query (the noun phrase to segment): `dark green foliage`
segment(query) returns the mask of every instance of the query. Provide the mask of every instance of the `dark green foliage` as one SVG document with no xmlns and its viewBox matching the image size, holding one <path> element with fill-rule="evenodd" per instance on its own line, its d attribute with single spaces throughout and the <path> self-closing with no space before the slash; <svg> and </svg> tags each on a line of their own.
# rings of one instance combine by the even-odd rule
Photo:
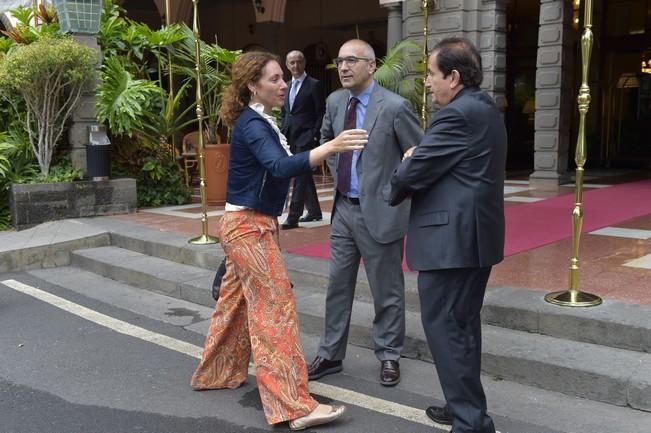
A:
<svg viewBox="0 0 651 433">
<path fill-rule="evenodd" d="M 26 183 L 31 179 L 35 179 L 40 174 L 38 164 L 32 150 L 26 133 L 18 121 L 13 121 L 7 131 L 0 131 L 0 230 L 6 230 L 11 228 L 10 222 L 9 191 L 12 183 Z"/>
<path fill-rule="evenodd" d="M 166 163 L 162 164 L 154 158 L 148 158 L 141 170 L 134 174 L 132 167 L 120 164 L 114 164 L 112 168 L 111 177 L 136 177 L 137 183 L 138 207 L 156 207 L 164 205 L 178 205 L 188 203 L 191 197 L 191 192 L 185 185 L 182 173 L 176 163 Z"/>
<path fill-rule="evenodd" d="M 410 102 L 414 111 L 419 115 L 422 104 L 422 98 L 423 82 L 422 75 L 425 70 L 425 66 L 422 58 L 422 46 L 414 41 L 408 40 L 403 40 L 390 49 L 386 56 L 378 60 L 378 67 L 374 75 L 375 80 L 381 85 L 401 95 Z M 418 73 L 421 77 L 414 78 L 412 75 Z"/>
</svg>

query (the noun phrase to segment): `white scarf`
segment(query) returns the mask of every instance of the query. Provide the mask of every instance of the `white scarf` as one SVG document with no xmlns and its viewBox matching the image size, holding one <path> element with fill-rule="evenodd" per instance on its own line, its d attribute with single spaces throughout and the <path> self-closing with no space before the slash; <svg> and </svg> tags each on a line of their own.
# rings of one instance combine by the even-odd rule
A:
<svg viewBox="0 0 651 433">
<path fill-rule="evenodd" d="M 287 153 L 288 155 L 292 155 L 286 137 L 282 133 L 277 125 L 274 117 L 265 113 L 263 104 L 259 103 L 250 103 L 249 106 L 251 108 L 262 116 L 272 127 L 278 136 L 281 144 Z"/>
</svg>

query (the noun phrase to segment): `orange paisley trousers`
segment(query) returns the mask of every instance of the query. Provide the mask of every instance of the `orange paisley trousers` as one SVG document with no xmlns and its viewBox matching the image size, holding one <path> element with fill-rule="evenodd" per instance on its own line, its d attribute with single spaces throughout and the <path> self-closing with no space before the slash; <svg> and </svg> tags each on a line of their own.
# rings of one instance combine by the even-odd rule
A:
<svg viewBox="0 0 651 433">
<path fill-rule="evenodd" d="M 227 258 L 226 271 L 220 289 L 220 295 L 215 307 L 201 360 L 192 377 L 191 386 L 196 390 L 227 388 L 237 388 L 246 381 L 250 356 L 253 352 L 257 384 L 266 419 L 270 425 L 302 417 L 313 411 L 319 403 L 309 395 L 307 372 L 298 330 L 298 319 L 294 297 L 279 246 L 277 218 L 250 210 L 226 212 L 220 222 L 219 235 Z"/>
</svg>

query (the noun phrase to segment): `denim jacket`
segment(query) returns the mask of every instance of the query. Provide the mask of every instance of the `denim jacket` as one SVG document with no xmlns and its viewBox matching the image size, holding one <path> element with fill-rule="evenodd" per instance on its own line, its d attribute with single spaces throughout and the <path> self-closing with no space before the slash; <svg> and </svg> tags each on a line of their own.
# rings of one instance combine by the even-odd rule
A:
<svg viewBox="0 0 651 433">
<path fill-rule="evenodd" d="M 282 214 L 288 191 L 290 178 L 310 170 L 309 159 L 309 152 L 304 152 L 289 156 L 282 146 L 277 134 L 263 117 L 250 107 L 246 107 L 239 116 L 232 131 L 231 140 L 226 199 L 228 203 L 247 207 L 268 215 L 277 216 Z"/>
</svg>

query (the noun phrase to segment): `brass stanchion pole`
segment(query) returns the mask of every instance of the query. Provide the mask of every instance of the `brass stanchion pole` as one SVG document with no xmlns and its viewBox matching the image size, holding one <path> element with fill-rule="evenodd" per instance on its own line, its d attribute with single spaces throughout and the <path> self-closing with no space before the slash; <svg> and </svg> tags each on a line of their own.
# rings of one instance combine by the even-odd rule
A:
<svg viewBox="0 0 651 433">
<path fill-rule="evenodd" d="M 424 24 L 423 35 L 424 39 L 423 46 L 423 58 L 425 69 L 423 79 L 423 86 L 421 98 L 421 126 L 424 131 L 427 126 L 427 89 L 425 85 L 425 82 L 427 78 L 428 58 L 428 36 L 429 32 L 428 25 L 429 13 L 429 7 L 428 0 L 422 0 L 422 8 L 424 20 Z"/>
<path fill-rule="evenodd" d="M 208 226 L 206 204 L 205 177 L 205 146 L 203 134 L 203 106 L 202 95 L 201 64 L 201 54 L 198 11 L 198 0 L 192 0 L 194 8 L 193 29 L 195 44 L 195 49 L 196 89 L 196 111 L 198 123 L 199 158 L 200 176 L 200 190 L 202 210 L 202 234 L 195 238 L 190 239 L 188 242 L 192 244 L 201 244 L 199 245 L 213 244 L 220 241 L 216 238 L 208 235 Z"/>
<path fill-rule="evenodd" d="M 586 307 L 599 305 L 603 302 L 599 296 L 589 293 L 578 291 L 579 251 L 579 245 L 583 220 L 582 201 L 584 167 L 587 153 L 585 123 L 590 101 L 590 90 L 588 81 L 591 52 L 593 43 L 592 22 L 592 0 L 586 0 L 584 15 L 584 30 L 581 38 L 582 82 L 578 95 L 578 109 L 580 114 L 579 127 L 575 156 L 576 167 L 575 203 L 572 215 L 572 256 L 569 269 L 569 290 L 550 293 L 545 296 L 546 301 L 556 305 L 578 307 Z"/>
<path fill-rule="evenodd" d="M 168 65 L 168 75 L 169 95 L 170 101 L 173 101 L 175 96 L 174 87 L 173 75 L 172 58 L 171 53 L 169 47 L 167 51 Z M 170 0 L 166 0 L 165 5 L 165 20 L 166 26 L 170 26 L 171 22 L 170 13 Z M 171 156 L 173 160 L 176 156 L 177 145 L 176 134 L 173 134 L 171 138 L 172 144 L 172 154 Z"/>
</svg>

